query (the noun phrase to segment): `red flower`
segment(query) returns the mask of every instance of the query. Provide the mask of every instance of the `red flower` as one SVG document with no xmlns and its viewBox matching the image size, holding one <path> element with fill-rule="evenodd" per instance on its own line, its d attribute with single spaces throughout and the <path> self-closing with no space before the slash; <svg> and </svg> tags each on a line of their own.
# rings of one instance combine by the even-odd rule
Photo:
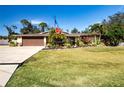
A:
<svg viewBox="0 0 124 93">
<path fill-rule="evenodd" d="M 60 34 L 61 33 L 61 29 L 60 28 L 56 28 L 56 33 Z"/>
</svg>

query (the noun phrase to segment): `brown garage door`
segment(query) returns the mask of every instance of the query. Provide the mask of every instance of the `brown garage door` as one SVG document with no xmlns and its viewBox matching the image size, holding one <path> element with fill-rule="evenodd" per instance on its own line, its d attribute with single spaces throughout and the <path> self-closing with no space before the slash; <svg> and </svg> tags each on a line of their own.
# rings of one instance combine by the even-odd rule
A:
<svg viewBox="0 0 124 93">
<path fill-rule="evenodd" d="M 43 46 L 44 44 L 44 38 L 42 37 L 23 37 L 23 46 Z"/>
</svg>

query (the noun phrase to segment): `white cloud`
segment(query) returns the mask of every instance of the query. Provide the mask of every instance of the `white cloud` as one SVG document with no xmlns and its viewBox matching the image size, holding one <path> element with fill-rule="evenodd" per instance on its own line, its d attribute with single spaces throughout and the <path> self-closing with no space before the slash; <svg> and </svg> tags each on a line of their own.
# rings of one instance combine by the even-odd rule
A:
<svg viewBox="0 0 124 93">
<path fill-rule="evenodd" d="M 31 23 L 34 24 L 38 24 L 42 21 L 38 20 L 31 20 Z"/>
</svg>

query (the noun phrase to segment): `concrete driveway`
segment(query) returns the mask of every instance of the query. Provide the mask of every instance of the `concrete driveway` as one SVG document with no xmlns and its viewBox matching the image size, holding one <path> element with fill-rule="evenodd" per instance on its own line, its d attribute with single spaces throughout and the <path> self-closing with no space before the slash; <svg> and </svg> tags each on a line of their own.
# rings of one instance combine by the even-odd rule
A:
<svg viewBox="0 0 124 93">
<path fill-rule="evenodd" d="M 43 49 L 44 48 L 40 46 L 36 47 L 35 46 L 33 47 L 8 47 L 2 46 L 4 47 L 0 47 L 0 87 L 1 87 L 5 86 L 8 81 L 18 66 L 18 65 L 22 63 L 27 59 L 39 51 Z"/>
<path fill-rule="evenodd" d="M 34 46 L 32 47 L 0 47 L 0 64 L 10 64 L 8 63 L 12 64 L 16 64 L 24 62 L 24 60 L 25 60 L 33 55 L 42 49 L 44 48 L 40 46 L 35 46 L 37 47 Z"/>
</svg>

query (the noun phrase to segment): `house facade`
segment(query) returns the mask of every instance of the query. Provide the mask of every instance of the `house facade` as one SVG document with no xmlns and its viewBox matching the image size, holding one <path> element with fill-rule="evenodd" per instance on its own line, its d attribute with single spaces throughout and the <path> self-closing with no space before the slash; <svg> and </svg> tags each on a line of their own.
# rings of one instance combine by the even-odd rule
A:
<svg viewBox="0 0 124 93">
<path fill-rule="evenodd" d="M 44 46 L 45 47 L 46 46 L 48 42 L 48 38 L 49 34 L 48 32 L 42 32 L 44 33 L 32 34 L 27 34 L 17 35 L 17 42 L 19 46 Z M 87 38 L 93 42 L 96 42 L 96 39 L 100 38 L 100 35 L 95 33 L 93 34 L 79 33 L 70 34 L 65 32 L 62 33 L 65 34 L 68 40 L 70 40 L 74 42 L 75 43 L 77 37 L 80 37 L 82 40 Z"/>
</svg>

